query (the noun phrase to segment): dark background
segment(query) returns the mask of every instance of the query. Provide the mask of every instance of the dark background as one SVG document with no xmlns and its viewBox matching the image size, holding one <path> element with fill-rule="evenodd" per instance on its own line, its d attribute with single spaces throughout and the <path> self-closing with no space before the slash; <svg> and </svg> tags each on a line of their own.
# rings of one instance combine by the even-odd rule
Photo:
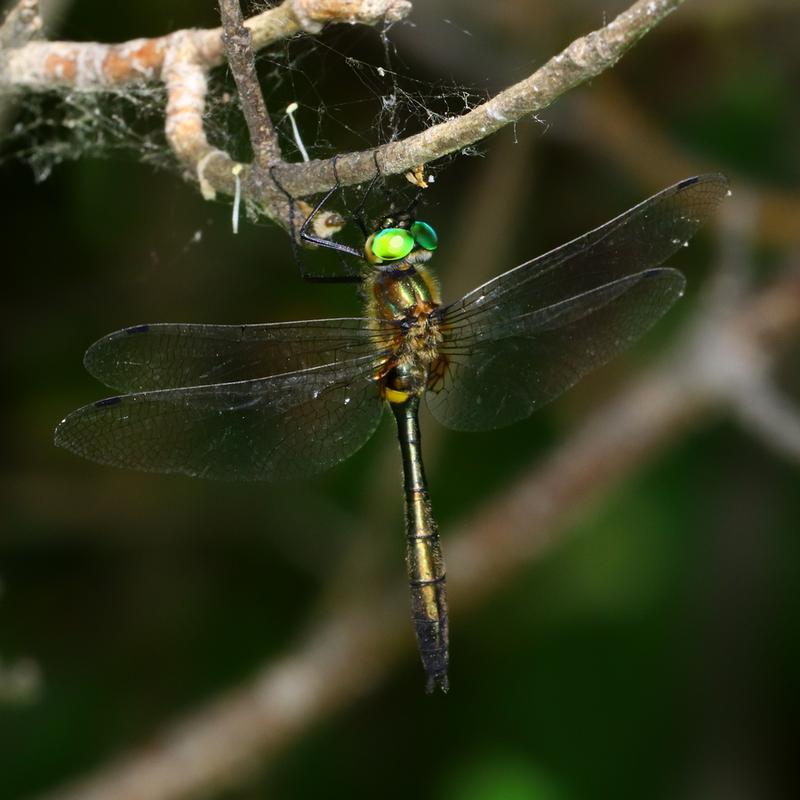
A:
<svg viewBox="0 0 800 800">
<path fill-rule="evenodd" d="M 65 413 L 107 393 L 82 370 L 85 347 L 107 332 L 139 322 L 262 322 L 360 313 L 352 288 L 309 286 L 299 279 L 286 236 L 272 225 L 245 221 L 232 237 L 228 202 L 205 203 L 161 151 L 153 97 L 140 97 L 100 144 L 91 129 L 70 139 L 58 125 L 64 99 L 29 101 L 7 121 L 3 165 L 2 399 L 0 403 L 0 657 L 5 665 L 32 658 L 42 672 L 41 690 L 27 701 L 0 705 L 0 798 L 27 798 L 100 765 L 289 649 L 311 619 L 367 569 L 400 586 L 404 579 L 399 463 L 389 418 L 363 451 L 327 474 L 295 485 L 217 484 L 96 467 L 52 446 L 52 429 Z M 223 796 L 238 800 L 263 797 L 445 797 L 457 800 L 573 800 L 611 798 L 762 800 L 795 796 L 800 580 L 800 470 L 722 413 L 695 429 L 585 514 L 562 541 L 474 612 L 453 615 L 451 695 L 425 697 L 420 666 L 411 654 L 372 694 L 305 735 L 265 776 Z M 441 234 L 436 266 L 446 299 L 609 218 L 660 188 L 696 171 L 724 171 L 754 194 L 761 218 L 746 246 L 754 282 L 768 280 L 798 246 L 800 10 L 795 2 L 690 0 L 607 74 L 438 169 L 423 215 Z M 601 25 L 628 5 L 620 1 L 426 2 L 389 34 L 404 96 L 397 118 L 411 131 L 426 123 L 406 99 L 440 113 L 462 113 L 461 86 L 470 103 L 525 76 L 577 36 Z M 688 298 L 641 344 L 530 420 L 491 434 L 454 434 L 423 420 L 429 477 L 446 549 L 448 531 L 538 460 L 678 335 L 720 259 L 717 234 L 708 229 L 673 262 L 689 275 Z M 299 123 L 315 157 L 379 144 L 392 125 L 375 94 L 388 88 L 357 63 L 384 64 L 378 33 L 344 26 L 264 55 L 261 65 L 267 99 L 276 116 L 292 98 L 302 102 Z M 78 0 L 67 7 L 52 38 L 114 41 L 218 23 L 214 4 L 147 2 L 117 4 Z M 66 142 L 66 159 L 41 183 L 15 155 L 40 143 Z M 239 120 L 224 107 L 214 115 L 220 143 L 246 157 Z M 782 368 L 787 388 L 800 386 L 795 359 Z M 151 145 L 155 166 L 138 158 Z"/>
</svg>

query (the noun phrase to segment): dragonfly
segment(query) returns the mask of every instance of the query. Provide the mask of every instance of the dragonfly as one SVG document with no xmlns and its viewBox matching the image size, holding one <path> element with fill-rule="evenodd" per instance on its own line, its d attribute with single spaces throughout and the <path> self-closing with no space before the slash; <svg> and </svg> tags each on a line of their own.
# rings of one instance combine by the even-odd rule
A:
<svg viewBox="0 0 800 800">
<path fill-rule="evenodd" d="M 69 414 L 56 428 L 54 443 L 90 460 L 123 468 L 225 480 L 282 480 L 303 478 L 328 469 L 352 455 L 373 435 L 388 405 L 396 421 L 403 473 L 407 567 L 413 625 L 429 692 L 448 689 L 449 638 L 445 567 L 422 458 L 418 411 L 423 398 L 434 418 L 454 431 L 489 431 L 524 419 L 633 343 L 667 311 L 685 290 L 684 274 L 661 264 L 685 246 L 730 190 L 722 174 L 704 174 L 678 182 L 591 231 L 491 279 L 454 302 L 444 304 L 429 262 L 439 243 L 434 227 L 408 214 L 387 219 L 365 240 L 360 277 L 365 297 L 364 316 L 244 325 L 188 324 L 139 324 L 107 335 L 88 348 L 83 362 L 89 373 L 121 394 L 86 405 Z"/>
</svg>

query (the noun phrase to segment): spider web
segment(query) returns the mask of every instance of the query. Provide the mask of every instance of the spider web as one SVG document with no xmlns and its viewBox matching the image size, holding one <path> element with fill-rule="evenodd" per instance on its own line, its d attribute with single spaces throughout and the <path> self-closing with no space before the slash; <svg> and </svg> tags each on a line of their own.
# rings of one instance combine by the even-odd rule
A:
<svg viewBox="0 0 800 800">
<path fill-rule="evenodd" d="M 285 108 L 292 102 L 299 103 L 296 118 L 304 146 L 311 158 L 328 158 L 339 152 L 373 148 L 466 112 L 485 99 L 485 92 L 453 82 L 424 80 L 414 75 L 392 38 L 392 31 L 355 26 L 336 26 L 318 36 L 296 36 L 258 54 L 257 64 L 263 92 L 287 161 L 302 159 Z M 37 181 L 44 181 L 60 163 L 85 157 L 104 158 L 125 156 L 158 168 L 183 173 L 183 169 L 168 146 L 163 130 L 166 93 L 161 85 L 96 92 L 82 92 L 66 89 L 0 98 L 13 104 L 18 115 L 8 131 L 0 135 L 0 164 L 16 159 L 29 165 Z M 240 161 L 249 161 L 252 156 L 232 77 L 225 66 L 211 72 L 206 100 L 205 129 L 209 142 Z"/>
</svg>

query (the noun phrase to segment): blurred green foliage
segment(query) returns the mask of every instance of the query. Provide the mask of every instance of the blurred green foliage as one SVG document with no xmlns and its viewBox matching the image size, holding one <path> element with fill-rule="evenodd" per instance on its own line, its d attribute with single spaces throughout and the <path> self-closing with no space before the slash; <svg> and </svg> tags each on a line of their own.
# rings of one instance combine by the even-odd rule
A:
<svg viewBox="0 0 800 800">
<path fill-rule="evenodd" d="M 34 703 L 0 707 L 0 798 L 26 798 L 93 769 L 240 680 L 293 644 L 330 594 L 344 591 L 347 559 L 364 547 L 383 581 L 404 582 L 399 462 L 388 422 L 359 454 L 330 473 L 296 486 L 226 485 L 105 469 L 52 448 L 52 428 L 66 412 L 104 393 L 81 368 L 82 351 L 105 332 L 143 321 L 253 322 L 359 313 L 352 289 L 301 283 L 286 238 L 271 225 L 245 223 L 233 238 L 228 202 L 206 203 L 173 172 L 140 165 L 134 151 L 60 164 L 45 183 L 35 184 L 28 168 L 11 160 L 2 166 L 4 251 L 0 569 L 0 656 L 34 657 L 44 673 L 43 692 Z M 584 515 L 565 540 L 472 614 L 453 614 L 452 690 L 449 696 L 424 697 L 422 671 L 411 656 L 375 693 L 311 731 L 264 776 L 224 796 L 233 800 L 266 797 L 442 797 L 455 800 L 561 800 L 792 797 L 797 793 L 791 706 L 797 702 L 800 593 L 800 470 L 721 417 L 679 443 Z M 719 4 L 690 3 L 623 58 L 612 77 L 670 140 L 705 166 L 797 192 L 800 175 L 797 47 L 800 8 L 774 2 L 728 18 Z M 483 158 L 457 158 L 438 174 L 424 213 L 442 239 L 435 260 L 447 298 L 476 270 L 484 279 L 592 227 L 659 188 L 572 137 L 572 114 L 608 77 L 601 77 L 541 115 L 482 144 Z M 492 434 L 454 435 L 423 419 L 433 499 L 447 545 L 447 531 L 544 455 L 675 336 L 715 261 L 712 235 L 680 259 L 691 281 L 686 306 L 630 353 L 527 422 Z M 394 27 L 398 69 L 416 79 L 427 98 L 445 74 L 476 96 L 516 79 L 602 19 L 594 5 L 570 2 L 505 4 L 511 20 L 469 4 L 427 2 L 413 26 Z M 300 119 L 318 156 L 377 143 L 378 98 L 347 59 L 384 63 L 377 33 L 344 27 L 260 61 L 271 108 L 295 98 L 305 104 Z M 216 22 L 214 8 L 175 3 L 123 4 L 111 14 L 99 0 L 75 0 L 57 36 L 115 41 Z M 476 205 L 498 206 L 513 191 L 506 218 L 482 217 L 486 235 L 499 230 L 484 264 L 453 257 Z M 757 280 L 764 247 L 756 241 L 751 259 Z M 316 122 L 313 110 L 321 96 L 328 104 Z M 518 168 L 503 177 L 503 163 L 513 157 Z"/>
</svg>

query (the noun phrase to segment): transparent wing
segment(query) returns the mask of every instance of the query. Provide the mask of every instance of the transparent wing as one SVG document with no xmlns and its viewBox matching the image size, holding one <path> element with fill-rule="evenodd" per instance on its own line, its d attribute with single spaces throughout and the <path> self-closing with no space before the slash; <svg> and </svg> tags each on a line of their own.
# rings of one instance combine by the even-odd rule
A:
<svg viewBox="0 0 800 800">
<path fill-rule="evenodd" d="M 106 385 L 121 391 L 141 391 L 233 382 L 267 377 L 388 351 L 399 327 L 387 321 L 356 318 L 342 318 L 256 325 L 159 324 L 133 326 L 108 335 L 91 346 L 85 355 L 84 364 L 91 374 Z"/>
<path fill-rule="evenodd" d="M 487 282 L 440 312 L 450 329 L 450 336 L 465 344 L 491 334 L 510 317 L 554 305 L 629 275 L 658 266 L 687 243 L 728 192 L 728 180 L 721 174 L 708 174 L 687 179 L 664 190 L 605 224 L 564 245 L 519 266 Z"/>
<path fill-rule="evenodd" d="M 431 412 L 445 426 L 458 430 L 486 430 L 501 427 L 527 417 L 537 408 L 554 399 L 591 370 L 607 362 L 637 339 L 659 319 L 681 294 L 685 283 L 682 273 L 660 267 L 623 278 L 541 309 L 511 316 L 484 337 L 471 334 L 468 345 L 446 333 L 441 349 L 441 362 L 425 395 Z"/>
<path fill-rule="evenodd" d="M 82 407 L 65 418 L 56 429 L 55 443 L 96 462 L 134 469 L 229 480 L 258 480 L 291 479 L 320 472 L 350 456 L 368 440 L 380 421 L 384 402 L 372 375 L 382 360 L 373 354 L 343 362 L 259 379 L 195 387 L 142 392 L 110 398 Z"/>
</svg>

